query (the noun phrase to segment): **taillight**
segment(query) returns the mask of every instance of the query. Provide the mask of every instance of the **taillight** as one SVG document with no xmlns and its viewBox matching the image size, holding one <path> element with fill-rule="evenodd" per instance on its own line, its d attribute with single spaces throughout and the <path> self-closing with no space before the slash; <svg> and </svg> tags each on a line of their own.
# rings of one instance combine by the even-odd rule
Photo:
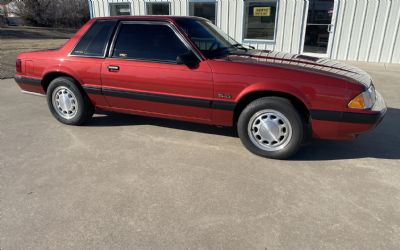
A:
<svg viewBox="0 0 400 250">
<path fill-rule="evenodd" d="M 17 59 L 16 62 L 16 70 L 18 73 L 22 73 L 22 63 L 21 59 Z"/>
</svg>

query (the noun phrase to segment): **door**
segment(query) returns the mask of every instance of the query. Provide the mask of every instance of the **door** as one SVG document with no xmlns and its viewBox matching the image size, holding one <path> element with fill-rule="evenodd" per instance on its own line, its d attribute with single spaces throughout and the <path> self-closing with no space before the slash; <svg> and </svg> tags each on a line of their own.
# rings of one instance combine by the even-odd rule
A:
<svg viewBox="0 0 400 250">
<path fill-rule="evenodd" d="M 208 122 L 211 118 L 210 100 L 213 96 L 212 74 L 207 62 L 201 60 L 197 68 L 190 68 L 186 65 L 178 64 L 176 59 L 178 55 L 186 54 L 192 49 L 172 25 L 165 22 L 155 21 L 127 21 L 120 23 L 109 57 L 104 62 L 102 68 L 102 92 L 111 107 L 124 111 L 131 111 L 135 113 Z"/>
<path fill-rule="evenodd" d="M 306 54 L 319 57 L 329 57 L 331 52 L 331 47 L 333 39 L 334 32 L 334 28 L 336 9 L 336 1 L 332 0 L 309 0 L 307 19 L 305 30 L 304 41 L 302 54 Z"/>
</svg>

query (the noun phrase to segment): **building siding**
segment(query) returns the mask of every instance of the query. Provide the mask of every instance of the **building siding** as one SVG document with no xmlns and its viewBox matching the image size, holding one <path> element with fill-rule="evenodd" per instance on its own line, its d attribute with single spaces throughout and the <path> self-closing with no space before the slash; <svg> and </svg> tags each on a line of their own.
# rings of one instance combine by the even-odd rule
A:
<svg viewBox="0 0 400 250">
<path fill-rule="evenodd" d="M 329 57 L 338 60 L 347 60 L 392 63 L 400 63 L 400 0 L 335 0 L 334 30 Z M 276 33 L 274 41 L 263 41 L 243 40 L 243 24 L 244 0 L 217 0 L 217 25 L 237 41 L 253 46 L 258 49 L 273 50 L 297 53 L 302 52 L 309 0 L 279 0 L 278 3 Z M 130 3 L 132 15 L 145 15 L 145 2 L 171 2 L 171 15 L 188 16 L 188 6 L 189 0 L 90 0 L 91 12 L 94 17 L 109 16 L 109 3 Z"/>
</svg>

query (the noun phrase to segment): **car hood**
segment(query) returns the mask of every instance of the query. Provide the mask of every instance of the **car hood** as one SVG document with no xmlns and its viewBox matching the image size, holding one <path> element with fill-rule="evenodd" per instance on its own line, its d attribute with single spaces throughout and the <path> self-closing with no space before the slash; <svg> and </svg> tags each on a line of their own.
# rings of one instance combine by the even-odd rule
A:
<svg viewBox="0 0 400 250">
<path fill-rule="evenodd" d="M 317 73 L 339 78 L 346 79 L 352 82 L 356 82 L 362 84 L 368 88 L 371 84 L 371 77 L 364 71 L 356 67 L 325 58 L 320 58 L 290 53 L 265 50 L 249 50 L 246 52 L 240 52 L 229 54 L 221 60 L 244 63 L 249 63 L 263 65 L 276 66 L 290 69 Z"/>
</svg>

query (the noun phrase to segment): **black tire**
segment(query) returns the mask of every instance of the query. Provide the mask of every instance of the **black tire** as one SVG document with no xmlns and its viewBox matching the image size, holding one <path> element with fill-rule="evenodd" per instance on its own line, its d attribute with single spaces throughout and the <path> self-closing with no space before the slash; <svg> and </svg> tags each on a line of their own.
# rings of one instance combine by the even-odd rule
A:
<svg viewBox="0 0 400 250">
<path fill-rule="evenodd" d="M 59 77 L 50 82 L 47 91 L 47 100 L 48 106 L 52 114 L 56 119 L 62 123 L 69 125 L 80 125 L 84 123 L 90 119 L 93 115 L 94 111 L 94 107 L 91 102 L 88 96 L 78 87 L 78 83 L 73 79 L 69 77 Z M 74 111 L 72 116 L 67 118 L 62 116 L 61 114 L 63 110 L 57 111 L 57 107 L 53 103 L 53 95 L 55 91 L 59 92 L 58 91 L 63 88 L 64 88 L 71 92 L 75 96 L 73 101 L 74 105 Z"/>
<path fill-rule="evenodd" d="M 298 151 L 303 141 L 305 134 L 305 126 L 302 117 L 290 101 L 284 98 L 278 97 L 264 97 L 255 100 L 246 106 L 239 116 L 237 127 L 239 137 L 246 148 L 253 153 L 260 156 L 275 159 L 286 159 L 291 157 Z M 253 118 L 265 110 L 276 111 L 284 116 L 285 122 L 290 124 L 291 132 L 291 136 L 287 136 L 288 139 L 285 139 L 285 143 L 282 144 L 283 148 L 278 148 L 275 150 L 260 148 L 264 145 L 274 145 L 260 138 L 257 144 L 258 139 L 256 135 L 251 138 L 253 131 L 257 132 L 257 129 L 252 127 L 249 123 L 254 124 L 251 119 L 258 120 Z M 270 119 L 277 119 L 273 114 Z M 276 131 L 280 131 L 280 125 Z M 282 131 L 286 132 L 286 128 L 281 130 L 284 130 Z M 269 116 L 260 116 L 264 118 Z M 281 142 L 277 141 L 278 145 Z"/>
</svg>

